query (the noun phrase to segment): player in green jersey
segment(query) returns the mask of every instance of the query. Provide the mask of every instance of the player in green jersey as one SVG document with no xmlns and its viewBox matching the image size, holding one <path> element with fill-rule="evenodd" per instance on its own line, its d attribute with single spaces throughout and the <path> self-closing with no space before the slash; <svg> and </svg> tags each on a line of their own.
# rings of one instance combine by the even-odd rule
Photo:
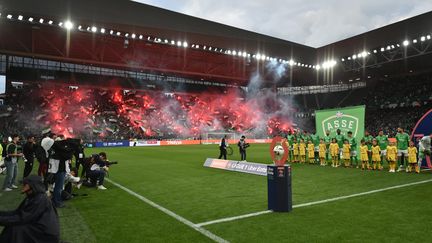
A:
<svg viewBox="0 0 432 243">
<path fill-rule="evenodd" d="M 359 168 L 357 154 L 357 142 L 355 138 L 355 136 L 354 138 L 351 130 L 350 132 L 349 130 L 347 139 L 350 145 L 351 150 L 350 151 L 351 164 L 354 166 L 355 163 L 356 168 Z"/>
<path fill-rule="evenodd" d="M 330 131 L 327 130 L 325 135 L 323 139 L 325 144 L 326 144 L 326 159 L 327 163 L 331 161 L 331 156 L 329 150 L 330 152 L 330 144 L 332 140 L 332 137 L 330 137 Z"/>
<path fill-rule="evenodd" d="M 405 133 L 403 129 L 399 127 L 397 130 L 398 131 L 395 137 L 396 138 L 397 146 L 397 152 L 399 165 L 398 172 L 402 171 L 406 160 L 408 159 L 408 146 L 410 139 L 409 135 L 406 133 Z"/>
<path fill-rule="evenodd" d="M 386 151 L 388 144 L 388 136 L 384 134 L 383 129 L 379 130 L 378 136 L 374 139 L 376 139 L 381 151 L 381 163 L 384 163 L 384 160 L 386 160 L 387 150 Z"/>
<path fill-rule="evenodd" d="M 344 135 L 341 134 L 341 130 L 339 129 L 337 129 L 336 134 L 334 137 L 335 138 L 337 143 L 339 147 L 339 159 L 340 159 L 342 155 L 342 151 L 345 138 Z"/>
<path fill-rule="evenodd" d="M 292 162 L 293 162 L 293 144 L 295 136 L 296 135 L 294 135 L 292 130 L 289 130 L 287 135 L 286 138 L 288 142 L 289 146 L 289 161 Z"/>
<path fill-rule="evenodd" d="M 315 163 L 318 163 L 319 161 L 319 149 L 320 139 L 318 135 L 317 135 L 315 131 L 313 131 L 310 136 L 310 138 L 312 142 L 314 145 L 314 153 Z"/>
<path fill-rule="evenodd" d="M 366 130 L 363 138 L 365 140 L 365 144 L 366 144 L 368 148 L 368 152 L 369 164 L 371 164 L 372 153 L 371 149 L 372 149 L 373 136 L 367 131 Z"/>
</svg>

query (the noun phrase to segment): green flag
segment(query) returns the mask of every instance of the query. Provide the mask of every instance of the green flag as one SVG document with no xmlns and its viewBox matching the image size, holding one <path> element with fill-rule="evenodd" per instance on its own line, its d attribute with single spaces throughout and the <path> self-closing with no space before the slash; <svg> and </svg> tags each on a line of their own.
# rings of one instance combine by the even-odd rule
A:
<svg viewBox="0 0 432 243">
<path fill-rule="evenodd" d="M 319 136 L 322 137 L 324 136 L 326 131 L 329 131 L 331 137 L 335 137 L 337 129 L 341 129 L 341 133 L 346 139 L 348 131 L 352 131 L 354 137 L 356 138 L 357 144 L 360 144 L 360 140 L 364 135 L 365 111 L 365 106 L 357 106 L 353 107 L 349 107 L 333 109 L 315 111 L 316 127 L 316 131 Z"/>
</svg>

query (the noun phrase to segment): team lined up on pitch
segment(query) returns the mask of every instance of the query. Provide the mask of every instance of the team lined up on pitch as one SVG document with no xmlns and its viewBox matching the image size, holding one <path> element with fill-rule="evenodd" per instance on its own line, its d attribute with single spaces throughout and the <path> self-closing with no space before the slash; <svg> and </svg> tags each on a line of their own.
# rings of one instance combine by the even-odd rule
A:
<svg viewBox="0 0 432 243">
<path fill-rule="evenodd" d="M 333 167 L 339 167 L 339 166 L 360 168 L 363 170 L 383 170 L 384 162 L 388 163 L 389 172 L 396 172 L 397 162 L 399 165 L 398 171 L 402 171 L 406 163 L 406 172 L 410 172 L 414 171 L 420 173 L 421 162 L 426 156 L 430 156 L 431 147 L 431 139 L 432 135 L 423 137 L 419 142 L 419 150 L 415 145 L 408 135 L 400 127 L 394 141 L 389 141 L 388 136 L 383 134 L 383 130 L 379 132 L 378 136 L 374 137 L 365 131 L 365 136 L 360 141 L 360 146 L 351 132 L 347 132 L 347 136 L 342 135 L 339 129 L 335 136 L 330 136 L 329 132 L 322 138 L 315 134 L 308 134 L 306 131 L 302 133 L 298 131 L 295 133 L 289 132 L 286 137 L 286 141 L 289 151 L 288 162 L 295 163 L 300 163 L 319 164 L 324 167 L 329 164 Z M 357 155 L 358 145 L 360 156 Z"/>
</svg>

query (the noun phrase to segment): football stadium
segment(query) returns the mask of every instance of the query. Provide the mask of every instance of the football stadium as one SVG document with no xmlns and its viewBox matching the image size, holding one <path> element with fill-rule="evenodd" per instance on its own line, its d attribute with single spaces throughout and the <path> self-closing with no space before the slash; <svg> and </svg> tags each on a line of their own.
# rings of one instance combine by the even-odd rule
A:
<svg viewBox="0 0 432 243">
<path fill-rule="evenodd" d="M 1 140 L 0 181 L 0 243 L 61 242 L 65 243 L 124 242 L 431 242 L 432 202 L 431 142 L 432 132 L 432 11 L 409 16 L 344 39 L 314 47 L 134 1 L 72 0 L 1 0 L 0 5 L 0 136 Z M 221 13 L 222 18 L 231 18 L 234 13 Z M 294 22 L 309 19 L 305 11 L 305 18 L 288 20 Z"/>
</svg>

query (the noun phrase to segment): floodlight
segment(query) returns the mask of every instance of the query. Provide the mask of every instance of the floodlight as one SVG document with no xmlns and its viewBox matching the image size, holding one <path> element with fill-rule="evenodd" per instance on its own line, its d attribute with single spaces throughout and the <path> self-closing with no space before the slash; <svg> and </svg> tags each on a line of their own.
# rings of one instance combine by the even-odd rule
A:
<svg viewBox="0 0 432 243">
<path fill-rule="evenodd" d="M 403 46 L 408 46 L 409 45 L 409 41 L 408 40 L 404 40 L 403 42 Z"/>
<path fill-rule="evenodd" d="M 67 20 L 65 23 L 65 28 L 69 30 L 73 28 L 73 23 L 71 21 Z"/>
</svg>

